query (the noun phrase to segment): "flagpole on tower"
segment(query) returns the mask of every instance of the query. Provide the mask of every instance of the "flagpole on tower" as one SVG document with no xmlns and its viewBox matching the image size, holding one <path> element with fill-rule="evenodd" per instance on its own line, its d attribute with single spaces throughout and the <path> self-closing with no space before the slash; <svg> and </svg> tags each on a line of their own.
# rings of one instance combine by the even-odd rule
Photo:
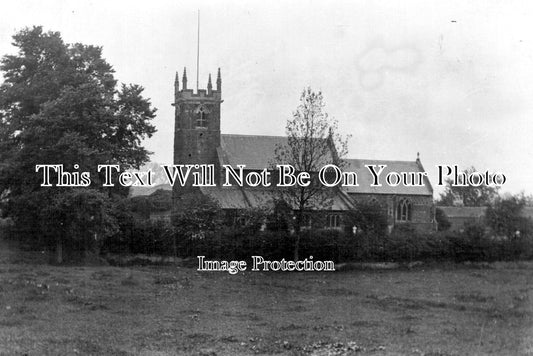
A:
<svg viewBox="0 0 533 356">
<path fill-rule="evenodd" d="M 198 8 L 198 24 L 197 43 L 197 73 L 196 90 L 198 93 L 199 83 L 199 52 L 200 34 L 200 11 Z"/>
</svg>

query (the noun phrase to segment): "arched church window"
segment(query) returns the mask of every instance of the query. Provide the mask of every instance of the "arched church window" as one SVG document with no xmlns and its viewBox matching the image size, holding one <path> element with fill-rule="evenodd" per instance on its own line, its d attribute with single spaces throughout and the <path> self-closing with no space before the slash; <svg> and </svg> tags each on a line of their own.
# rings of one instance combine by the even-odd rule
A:
<svg viewBox="0 0 533 356">
<path fill-rule="evenodd" d="M 397 211 L 397 220 L 400 221 L 411 221 L 412 215 L 412 205 L 410 201 L 407 199 L 403 198 L 398 202 Z"/>
<path fill-rule="evenodd" d="M 205 106 L 201 105 L 195 110 L 196 118 L 196 127 L 206 128 L 208 125 L 208 118 L 209 112 Z"/>
<path fill-rule="evenodd" d="M 331 228 L 336 228 L 340 227 L 340 215 L 338 214 L 332 214 L 328 215 L 328 227 Z"/>
</svg>

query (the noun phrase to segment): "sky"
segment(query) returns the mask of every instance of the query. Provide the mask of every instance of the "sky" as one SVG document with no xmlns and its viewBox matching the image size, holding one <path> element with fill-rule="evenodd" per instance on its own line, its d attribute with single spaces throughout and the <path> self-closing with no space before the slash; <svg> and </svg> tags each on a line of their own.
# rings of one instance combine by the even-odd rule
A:
<svg viewBox="0 0 533 356">
<path fill-rule="evenodd" d="M 47 30 L 59 31 L 67 44 L 77 42 L 103 46 L 103 55 L 114 68 L 119 82 L 140 84 L 158 111 L 154 123 L 158 132 L 144 144 L 153 153 L 152 161 L 164 164 L 172 163 L 174 115 L 172 103 L 175 72 L 187 67 L 189 87 L 195 86 L 197 31 L 197 11 L 201 10 L 199 88 L 206 88 L 208 74 L 222 70 L 222 133 L 261 135 L 284 135 L 286 121 L 297 106 L 301 91 L 308 86 L 323 93 L 328 114 L 339 122 L 340 133 L 351 135 L 348 158 L 398 160 L 416 160 L 417 151 L 437 193 L 443 189 L 437 186 L 437 165 L 475 166 L 478 171 L 501 172 L 508 178 L 501 192 L 533 192 L 533 19 L 533 3 L 526 1 L 278 1 L 59 1 L 18 0 L 3 4 L 0 16 L 0 55 L 15 53 L 10 36 L 26 26 L 41 25 Z"/>
</svg>

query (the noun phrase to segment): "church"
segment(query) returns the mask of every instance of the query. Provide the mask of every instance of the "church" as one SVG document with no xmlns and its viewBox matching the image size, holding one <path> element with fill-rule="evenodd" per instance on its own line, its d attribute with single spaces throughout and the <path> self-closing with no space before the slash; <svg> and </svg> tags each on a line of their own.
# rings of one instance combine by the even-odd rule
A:
<svg viewBox="0 0 533 356">
<path fill-rule="evenodd" d="M 187 73 L 185 68 L 181 80 L 177 72 L 174 84 L 174 104 L 175 111 L 174 134 L 174 164 L 203 164 L 214 165 L 219 180 L 222 165 L 245 165 L 248 171 L 260 171 L 269 166 L 275 156 L 276 147 L 287 143 L 287 137 L 279 136 L 221 134 L 222 78 L 219 67 L 214 88 L 210 74 L 208 80 L 207 89 L 188 89 Z M 436 229 L 432 186 L 427 178 L 422 186 L 391 186 L 371 187 L 371 173 L 365 168 L 365 164 L 386 164 L 386 172 L 425 172 L 418 156 L 415 161 L 383 161 L 356 159 L 345 159 L 347 165 L 346 169 L 357 173 L 360 186 L 338 188 L 329 209 L 315 213 L 325 214 L 326 228 L 340 229 L 344 227 L 342 216 L 360 201 L 371 201 L 379 204 L 387 215 L 389 230 L 398 224 L 411 223 L 418 229 L 427 231 Z M 174 185 L 172 189 L 173 204 L 179 204 L 179 197 L 188 193 L 206 194 L 215 199 L 223 210 L 234 213 L 272 202 L 273 194 L 272 190 L 242 186 L 223 187 L 218 182 L 215 187 L 198 187 Z"/>
</svg>

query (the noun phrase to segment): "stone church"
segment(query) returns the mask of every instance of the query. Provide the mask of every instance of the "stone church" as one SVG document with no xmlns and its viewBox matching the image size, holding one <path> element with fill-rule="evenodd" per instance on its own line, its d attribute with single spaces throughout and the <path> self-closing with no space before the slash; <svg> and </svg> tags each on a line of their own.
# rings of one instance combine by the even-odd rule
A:
<svg viewBox="0 0 533 356">
<path fill-rule="evenodd" d="M 268 167 L 272 161 L 276 147 L 287 143 L 287 138 L 282 136 L 269 136 L 222 134 L 221 128 L 222 80 L 219 68 L 214 88 L 209 74 L 207 89 L 198 89 L 196 92 L 188 87 L 186 68 L 180 82 L 178 74 L 175 79 L 175 96 L 173 105 L 175 109 L 174 164 L 213 164 L 216 172 L 221 172 L 222 165 L 246 165 L 247 170 L 258 171 Z M 333 200 L 333 204 L 326 211 L 320 212 L 326 215 L 326 228 L 343 228 L 343 213 L 353 208 L 358 201 L 367 200 L 379 203 L 387 213 L 390 230 L 398 224 L 411 223 L 423 230 L 435 229 L 433 195 L 433 190 L 427 177 L 424 186 L 409 187 L 403 186 L 392 187 L 388 186 L 371 187 L 371 173 L 365 168 L 365 164 L 387 164 L 386 171 L 405 172 L 425 172 L 418 156 L 415 161 L 380 161 L 356 159 L 347 159 L 347 170 L 357 172 L 360 186 L 339 189 Z M 208 195 L 217 200 L 223 210 L 235 212 L 259 206 L 272 199 L 272 191 L 266 189 L 234 186 L 230 187 L 223 187 L 217 182 L 216 187 L 194 188 L 190 185 L 182 187 L 176 183 L 172 189 L 173 204 L 179 204 L 179 197 L 184 194 L 194 192 Z M 215 176 L 220 179 L 219 174 Z"/>
</svg>

